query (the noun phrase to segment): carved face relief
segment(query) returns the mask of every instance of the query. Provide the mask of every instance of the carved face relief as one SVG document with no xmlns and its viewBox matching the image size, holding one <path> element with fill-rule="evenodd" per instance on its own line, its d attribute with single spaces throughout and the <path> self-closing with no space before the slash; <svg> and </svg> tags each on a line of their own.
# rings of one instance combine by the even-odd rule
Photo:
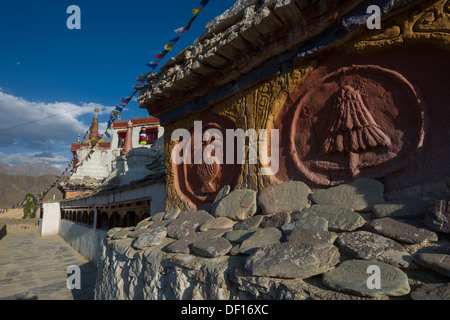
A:
<svg viewBox="0 0 450 320">
<path fill-rule="evenodd" d="M 282 136 L 286 139 L 282 153 L 286 160 L 286 174 L 288 179 L 307 179 L 313 186 L 327 186 L 349 181 L 357 177 L 380 177 L 405 166 L 407 157 L 422 144 L 424 132 L 423 114 L 420 102 L 412 85 L 401 75 L 394 71 L 377 66 L 365 65 L 354 65 L 350 67 L 344 67 L 319 79 L 307 88 L 299 88 L 295 96 L 296 100 L 288 99 L 284 108 L 289 111 L 281 114 L 274 127 L 282 129 Z"/>
<path fill-rule="evenodd" d="M 229 120 L 220 116 L 208 112 L 200 117 L 203 125 L 201 129 L 203 141 L 196 141 L 194 135 L 194 129 L 190 129 L 191 137 L 191 144 L 190 161 L 185 161 L 178 165 L 172 164 L 175 176 L 175 183 L 178 194 L 195 205 L 200 206 L 205 203 L 213 201 L 220 190 L 226 185 L 234 186 L 241 169 L 241 165 L 233 164 L 228 164 L 222 160 L 214 161 L 216 156 L 214 148 L 208 148 L 213 142 L 216 146 L 219 142 L 224 147 L 226 142 L 215 140 L 215 136 L 207 137 L 208 133 L 207 130 L 212 129 L 220 131 L 224 140 L 226 139 L 226 129 L 235 129 L 234 124 Z M 195 151 L 202 152 L 202 162 L 198 164 L 194 163 Z M 226 159 L 226 148 L 223 148 L 223 159 Z"/>
</svg>

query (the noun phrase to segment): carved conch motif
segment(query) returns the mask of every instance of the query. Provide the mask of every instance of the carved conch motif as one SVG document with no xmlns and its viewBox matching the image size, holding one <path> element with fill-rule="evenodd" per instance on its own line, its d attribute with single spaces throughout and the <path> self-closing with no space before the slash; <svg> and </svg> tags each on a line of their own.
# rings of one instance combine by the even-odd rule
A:
<svg viewBox="0 0 450 320">
<path fill-rule="evenodd" d="M 375 121 L 372 115 L 365 105 L 359 92 L 350 85 L 343 85 L 336 100 L 336 107 L 331 118 L 330 134 L 325 139 L 322 149 L 322 154 L 343 153 L 356 153 L 380 146 L 388 146 L 391 142 L 390 138 L 382 131 Z"/>
</svg>

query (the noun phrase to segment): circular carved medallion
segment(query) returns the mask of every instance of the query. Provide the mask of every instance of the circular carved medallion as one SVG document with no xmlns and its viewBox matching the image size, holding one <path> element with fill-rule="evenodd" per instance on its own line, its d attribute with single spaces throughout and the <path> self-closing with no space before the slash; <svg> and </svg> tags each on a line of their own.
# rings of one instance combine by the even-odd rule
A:
<svg viewBox="0 0 450 320">
<path fill-rule="evenodd" d="M 284 107 L 285 111 L 275 123 L 275 128 L 280 129 L 283 139 L 282 156 L 285 160 L 284 176 L 280 180 L 305 178 L 314 186 L 329 186 L 349 181 L 357 177 L 381 177 L 405 166 L 410 156 L 422 145 L 424 134 L 424 114 L 421 104 L 413 87 L 402 75 L 394 71 L 377 66 L 365 65 L 354 65 L 350 67 L 343 67 L 321 78 L 308 87 L 300 87 L 292 93 Z"/>
</svg>

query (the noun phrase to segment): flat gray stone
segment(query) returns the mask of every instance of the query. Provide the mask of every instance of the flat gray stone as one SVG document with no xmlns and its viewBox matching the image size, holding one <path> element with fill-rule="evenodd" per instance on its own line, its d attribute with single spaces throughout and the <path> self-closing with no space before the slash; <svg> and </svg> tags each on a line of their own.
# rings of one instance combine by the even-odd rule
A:
<svg viewBox="0 0 450 320">
<path fill-rule="evenodd" d="M 302 214 L 313 213 L 322 218 L 326 219 L 328 222 L 328 229 L 334 231 L 352 231 L 357 229 L 365 224 L 365 219 L 359 214 L 348 208 L 343 207 L 339 207 L 327 205 L 313 205 L 313 206 L 303 211 Z"/>
<path fill-rule="evenodd" d="M 326 189 L 315 191 L 311 196 L 312 201 L 317 204 L 327 205 L 350 208 L 359 211 L 370 211 L 375 204 L 385 203 L 383 195 L 384 191 L 384 185 L 378 181 L 372 179 L 362 178 L 350 183 L 337 186 Z"/>
<path fill-rule="evenodd" d="M 411 292 L 410 296 L 412 300 L 450 300 L 450 282 L 446 283 L 440 283 L 426 284 L 420 287 L 416 291 Z"/>
<path fill-rule="evenodd" d="M 258 196 L 258 203 L 262 210 L 262 214 L 269 214 L 285 212 L 301 211 L 302 210 L 310 205 L 308 197 L 312 190 L 305 184 L 299 181 L 288 181 L 281 184 L 270 186 L 263 189 Z"/>
<path fill-rule="evenodd" d="M 140 229 L 138 228 L 145 227 L 145 229 L 148 225 L 152 223 L 151 218 L 152 217 L 148 217 L 142 220 L 136 225 L 135 230 Z"/>
<path fill-rule="evenodd" d="M 118 227 L 114 228 L 111 228 L 111 229 L 107 231 L 107 236 L 108 238 L 112 238 L 115 234 L 122 230 L 122 228 Z"/>
<path fill-rule="evenodd" d="M 138 228 L 140 229 L 136 229 L 130 233 L 129 233 L 127 237 L 130 238 L 137 238 L 141 235 L 148 231 L 150 229 L 146 228 Z"/>
<path fill-rule="evenodd" d="M 335 246 L 325 243 L 313 245 L 309 244 L 302 244 L 290 242 L 272 245 L 260 249 L 247 258 L 245 265 L 246 270 L 253 276 L 273 277 L 282 278 L 308 278 L 312 276 L 326 272 L 333 268 L 339 261 L 339 251 Z"/>
<path fill-rule="evenodd" d="M 429 201 L 420 199 L 405 199 L 405 200 L 393 202 L 382 204 L 377 204 L 373 206 L 373 211 L 374 215 L 378 218 L 389 217 L 393 218 L 418 217 L 423 217 L 428 209 L 429 205 Z"/>
<path fill-rule="evenodd" d="M 280 213 L 276 213 L 268 215 L 265 215 L 262 220 L 260 226 L 261 228 L 265 228 L 270 227 L 279 228 L 291 222 L 291 214 L 287 212 L 282 212 Z"/>
<path fill-rule="evenodd" d="M 327 231 L 311 230 L 297 227 L 292 230 L 292 232 L 288 235 L 287 240 L 289 242 L 294 242 L 306 244 L 312 244 L 327 243 L 331 244 L 335 241 L 338 236 L 336 233 Z"/>
<path fill-rule="evenodd" d="M 256 195 L 256 191 L 248 189 L 239 189 L 231 192 L 226 196 L 218 202 L 218 204 L 213 213 L 214 217 L 226 217 L 231 219 L 235 221 L 239 221 L 247 219 L 251 217 L 255 214 L 257 210 Z"/>
<path fill-rule="evenodd" d="M 231 188 L 229 185 L 225 185 L 218 193 L 215 198 L 215 199 L 211 205 L 210 208 L 209 212 L 214 213 L 220 201 L 231 192 Z"/>
<path fill-rule="evenodd" d="M 151 229 L 159 227 L 166 227 L 175 221 L 173 220 L 160 220 L 162 221 L 158 221 L 154 222 L 147 227 L 147 229 Z"/>
<path fill-rule="evenodd" d="M 134 228 L 123 228 L 123 229 L 115 233 L 112 237 L 113 240 L 122 239 L 123 239 L 127 238 L 130 233 L 131 233 Z"/>
<path fill-rule="evenodd" d="M 412 256 L 414 262 L 420 265 L 427 268 L 442 274 L 450 278 L 450 254 L 430 253 L 417 253 Z"/>
<path fill-rule="evenodd" d="M 226 232 L 223 236 L 226 239 L 232 243 L 241 243 L 255 233 L 258 229 L 253 229 L 251 230 L 234 230 Z"/>
<path fill-rule="evenodd" d="M 264 216 L 259 214 L 252 217 L 242 221 L 237 222 L 234 226 L 233 229 L 236 230 L 250 230 L 255 229 L 259 227 L 262 220 Z"/>
<path fill-rule="evenodd" d="M 176 209 L 172 209 L 166 212 L 163 219 L 166 220 L 173 220 L 177 219 L 181 212 L 182 211 L 178 208 L 174 208 Z"/>
<path fill-rule="evenodd" d="M 145 221 L 142 221 L 136 225 L 135 231 L 136 231 L 140 229 L 145 229 L 149 227 L 150 225 L 154 223 L 153 221 L 149 220 Z"/>
<path fill-rule="evenodd" d="M 393 240 L 371 232 L 363 231 L 357 231 L 353 232 L 345 233 L 338 237 L 337 242 L 342 253 L 352 258 L 359 259 L 378 261 L 403 268 L 408 268 L 412 262 L 410 254 L 398 243 Z"/>
<path fill-rule="evenodd" d="M 188 254 L 191 252 L 191 248 L 193 243 L 201 240 L 209 240 L 215 238 L 220 237 L 226 232 L 231 230 L 221 229 L 223 230 L 213 230 L 202 232 L 197 232 L 189 234 L 189 235 L 171 243 L 166 248 L 167 251 L 173 253 L 181 253 Z"/>
<path fill-rule="evenodd" d="M 258 230 L 252 235 L 247 239 L 242 242 L 239 249 L 240 253 L 247 254 L 251 254 L 259 248 L 263 247 L 267 245 L 276 244 L 280 243 L 282 235 L 281 231 L 275 228 L 266 228 Z"/>
<path fill-rule="evenodd" d="M 211 258 L 225 255 L 229 252 L 232 247 L 231 243 L 226 239 L 222 237 L 210 239 L 205 239 L 197 241 L 192 244 L 192 251 L 197 254 L 204 257 L 209 257 Z"/>
<path fill-rule="evenodd" d="M 156 246 L 160 245 L 163 241 L 165 238 L 167 234 L 167 232 L 166 228 L 161 226 L 156 228 L 150 229 L 146 229 L 147 231 L 138 237 L 132 242 L 132 246 L 133 248 L 141 250 L 147 247 Z"/>
<path fill-rule="evenodd" d="M 164 212 L 158 212 L 160 213 L 156 213 L 156 214 L 151 216 L 151 220 L 155 222 L 157 222 L 163 220 L 164 217 L 166 213 Z"/>
<path fill-rule="evenodd" d="M 438 237 L 437 233 L 430 230 L 423 225 L 418 222 L 414 221 L 401 221 L 390 218 L 381 218 L 372 220 L 368 225 L 371 231 L 375 232 L 389 238 L 408 243 L 413 243 L 411 244 L 420 243 L 438 241 Z"/>
<path fill-rule="evenodd" d="M 378 298 L 388 296 L 402 296 L 407 295 L 410 291 L 407 275 L 397 267 L 376 261 L 350 260 L 344 262 L 334 269 L 329 272 L 324 274 L 322 278 L 324 284 L 333 290 L 344 291 L 362 296 Z M 378 266 L 380 271 L 380 288 L 369 289 L 368 283 L 373 284 L 369 279 L 373 274 L 373 271 L 367 272 L 369 267 L 374 265 Z"/>
<path fill-rule="evenodd" d="M 323 231 L 328 231 L 328 221 L 324 218 L 317 216 L 314 212 L 310 211 L 309 212 L 305 210 L 303 213 L 299 213 L 290 216 L 295 221 L 281 227 L 284 233 L 289 234 L 295 227 L 312 230 Z"/>
<path fill-rule="evenodd" d="M 167 227 L 167 235 L 172 238 L 179 239 L 183 238 L 198 231 L 199 227 L 206 222 L 214 218 L 214 217 L 207 212 L 202 210 L 198 211 L 190 212 L 183 215 L 169 224 Z"/>
<path fill-rule="evenodd" d="M 217 217 L 219 218 L 214 218 L 209 220 L 200 226 L 200 231 L 216 230 L 221 229 L 232 229 L 235 223 L 234 221 L 226 217 Z"/>
<path fill-rule="evenodd" d="M 425 224 L 429 227 L 436 231 L 446 233 L 450 233 L 450 200 L 438 200 L 433 203 L 430 207 L 426 213 L 425 218 Z"/>
</svg>

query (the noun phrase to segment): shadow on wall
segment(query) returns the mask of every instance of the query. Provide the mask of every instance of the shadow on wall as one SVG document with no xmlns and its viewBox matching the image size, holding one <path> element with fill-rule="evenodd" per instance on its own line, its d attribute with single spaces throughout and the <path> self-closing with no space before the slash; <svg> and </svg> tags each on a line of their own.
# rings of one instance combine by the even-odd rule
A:
<svg viewBox="0 0 450 320">
<path fill-rule="evenodd" d="M 71 292 L 74 300 L 94 300 L 94 293 L 97 274 L 97 269 L 92 263 L 86 263 L 80 266 L 80 275 L 81 289 L 72 289 Z M 72 274 L 68 274 L 67 277 L 69 278 Z"/>
<path fill-rule="evenodd" d="M 6 224 L 2 225 L 0 227 L 0 240 L 4 237 L 6 236 L 7 232 L 6 228 Z"/>
</svg>

